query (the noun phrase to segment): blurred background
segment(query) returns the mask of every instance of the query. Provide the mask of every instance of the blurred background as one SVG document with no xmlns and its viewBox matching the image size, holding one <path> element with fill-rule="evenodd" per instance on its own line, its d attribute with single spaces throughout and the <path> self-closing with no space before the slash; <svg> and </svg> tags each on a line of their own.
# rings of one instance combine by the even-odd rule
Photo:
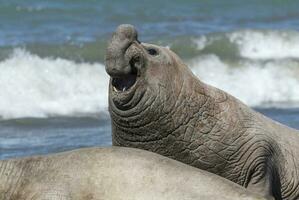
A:
<svg viewBox="0 0 299 200">
<path fill-rule="evenodd" d="M 178 54 L 201 80 L 224 90 L 237 97 L 248 105 L 272 118 L 299 130 L 299 0 L 250 0 L 246 1 L 232 0 L 153 0 L 149 1 L 133 0 L 25 0 L 0 0 L 0 159 L 38 154 L 43 154 L 90 146 L 111 146 L 110 120 L 107 109 L 108 77 L 104 69 L 104 56 L 107 39 L 119 24 L 130 23 L 137 27 L 141 41 L 167 46 Z"/>
</svg>

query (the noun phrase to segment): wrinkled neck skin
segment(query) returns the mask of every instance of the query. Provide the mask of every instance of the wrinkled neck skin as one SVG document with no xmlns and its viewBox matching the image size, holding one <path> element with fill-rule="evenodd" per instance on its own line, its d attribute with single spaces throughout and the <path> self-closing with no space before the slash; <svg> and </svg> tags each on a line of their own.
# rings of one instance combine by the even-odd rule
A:
<svg viewBox="0 0 299 200">
<path fill-rule="evenodd" d="M 214 172 L 225 173 L 230 157 L 235 151 L 230 152 L 224 150 L 230 147 L 232 143 L 243 135 L 239 130 L 240 117 L 238 113 L 242 112 L 242 110 L 230 105 L 234 103 L 227 94 L 215 88 L 208 86 L 201 82 L 188 70 L 184 69 L 186 72 L 178 72 L 179 76 L 169 76 L 169 79 L 159 83 L 159 87 L 155 88 L 148 87 L 144 95 L 139 104 L 127 111 L 119 111 L 113 106 L 113 102 L 110 102 L 110 111 L 112 120 L 113 142 L 114 145 L 128 146 L 146 149 L 181 161 L 190 165 Z M 232 108 L 236 108 L 234 116 L 229 114 Z M 233 134 L 228 137 L 227 131 L 235 130 Z M 244 184 L 240 179 L 239 183 Z M 235 177 L 240 177 L 238 173 Z"/>
<path fill-rule="evenodd" d="M 228 152 L 223 150 L 229 148 L 234 140 L 241 137 L 242 133 L 238 133 L 238 129 L 239 118 L 238 113 L 243 110 L 236 110 L 235 116 L 229 115 L 232 103 L 229 96 L 215 88 L 206 85 L 198 80 L 189 72 L 184 72 L 182 76 L 174 77 L 174 80 L 166 80 L 162 82 L 158 88 L 147 88 L 145 94 L 138 104 L 127 112 L 111 109 L 114 103 L 110 102 L 110 111 L 112 120 L 113 142 L 114 145 L 128 146 L 146 149 L 181 161 L 190 165 L 214 172 L 218 172 L 225 173 L 229 157 L 236 152 Z M 236 128 L 234 138 L 228 137 L 225 133 Z"/>
<path fill-rule="evenodd" d="M 19 181 L 22 175 L 22 170 L 20 170 L 17 166 L 16 168 L 16 163 L 8 161 L 0 161 L 0 200 L 4 200 L 13 199 L 13 197 L 19 186 Z"/>
<path fill-rule="evenodd" d="M 298 195 L 298 180 L 292 180 L 299 178 L 289 175 L 298 173 L 295 161 L 284 162 L 288 159 L 284 154 L 288 150 L 281 149 L 287 145 L 276 142 L 279 135 L 276 125 L 270 120 L 258 114 L 231 96 L 220 90 L 202 83 L 192 74 L 188 68 L 176 68 L 176 73 L 171 72 L 157 84 L 146 87 L 141 95 L 132 99 L 133 105 L 126 110 L 120 110 L 115 107 L 110 97 L 109 107 L 112 121 L 113 145 L 139 148 L 158 153 L 219 175 L 261 194 L 265 196 L 273 196 L 277 199 L 296 199 Z"/>
</svg>

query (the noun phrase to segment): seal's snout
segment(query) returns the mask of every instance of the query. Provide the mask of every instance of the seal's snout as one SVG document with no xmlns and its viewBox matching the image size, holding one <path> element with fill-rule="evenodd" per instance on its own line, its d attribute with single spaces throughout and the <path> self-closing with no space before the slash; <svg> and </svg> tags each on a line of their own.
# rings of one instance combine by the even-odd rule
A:
<svg viewBox="0 0 299 200">
<path fill-rule="evenodd" d="M 134 85 L 136 81 L 137 77 L 137 72 L 140 65 L 141 56 L 137 46 L 135 45 L 139 45 L 138 36 L 137 32 L 134 26 L 125 24 L 126 25 L 120 25 L 116 30 L 108 44 L 106 56 L 106 72 L 110 75 L 112 79 L 112 83 L 114 90 L 119 91 L 125 91 Z"/>
<path fill-rule="evenodd" d="M 125 54 L 127 50 L 134 42 L 138 41 L 137 38 L 137 32 L 134 27 L 135 26 L 129 25 L 120 25 L 116 30 L 108 44 L 106 55 L 106 70 L 108 74 L 112 77 L 118 77 L 126 75 L 130 73 L 132 69 L 131 70 L 130 62 L 132 58 Z"/>
</svg>

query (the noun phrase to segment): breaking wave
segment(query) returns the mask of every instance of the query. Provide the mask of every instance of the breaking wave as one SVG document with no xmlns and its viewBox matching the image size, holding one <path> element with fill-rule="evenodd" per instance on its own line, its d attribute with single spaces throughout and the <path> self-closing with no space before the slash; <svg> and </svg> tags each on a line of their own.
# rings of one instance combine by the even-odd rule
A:
<svg viewBox="0 0 299 200">
<path fill-rule="evenodd" d="M 282 106 L 290 106 L 299 105 L 299 62 L 291 60 L 284 60 L 261 62 L 263 61 L 251 61 L 229 62 L 222 61 L 216 55 L 208 55 L 199 57 L 189 62 L 189 65 L 198 77 L 205 82 L 226 91 L 251 106 L 265 106 L 269 105 Z"/>
<path fill-rule="evenodd" d="M 59 115 L 71 116 L 84 115 L 88 115 L 101 112 L 107 112 L 108 77 L 102 64 L 76 63 L 72 61 L 58 58 L 41 58 L 24 50 L 16 49 L 10 57 L 0 63 L 0 91 L 1 95 L 0 104 L 0 116 L 5 119 L 27 117 L 45 117 Z"/>
<path fill-rule="evenodd" d="M 205 35 L 193 40 L 197 45 L 199 52 L 197 57 L 192 59 L 189 63 L 195 73 L 203 80 L 208 83 L 224 90 L 237 97 L 250 106 L 264 106 L 269 105 L 282 106 L 298 106 L 299 102 L 299 32 L 295 31 L 253 30 L 242 30 L 233 32 Z"/>
<path fill-rule="evenodd" d="M 228 35 L 228 37 L 231 43 L 236 44 L 239 50 L 240 55 L 245 58 L 254 59 L 273 59 L 278 60 L 276 59 L 293 58 L 299 58 L 299 33 L 296 31 L 260 31 L 244 30 L 246 31 L 241 31 L 233 33 Z"/>
</svg>

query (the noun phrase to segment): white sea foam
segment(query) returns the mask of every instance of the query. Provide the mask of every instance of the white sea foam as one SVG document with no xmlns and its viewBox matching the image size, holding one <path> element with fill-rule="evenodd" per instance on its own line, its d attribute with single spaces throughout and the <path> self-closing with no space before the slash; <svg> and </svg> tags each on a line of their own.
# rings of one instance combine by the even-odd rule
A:
<svg viewBox="0 0 299 200">
<path fill-rule="evenodd" d="M 85 115 L 107 113 L 108 80 L 109 78 L 105 71 L 103 64 L 76 63 L 72 61 L 58 58 L 41 58 L 26 51 L 18 49 L 6 60 L 0 62 L 0 118 L 8 119 L 26 117 L 73 116 L 80 116 Z M 232 94 L 251 106 L 259 106 L 266 103 L 279 102 L 299 102 L 299 63 L 289 59 L 263 62 L 261 61 L 241 61 L 234 63 L 227 63 L 221 60 L 216 55 L 206 55 L 195 58 L 188 63 L 196 75 L 203 81 L 220 88 Z"/>
<path fill-rule="evenodd" d="M 107 110 L 108 77 L 102 64 L 91 64 L 85 63 L 79 64 L 68 60 L 48 58 L 42 58 L 19 49 L 14 51 L 10 58 L 0 62 L 0 92 L 1 96 L 0 101 L 0 115 L 3 119 L 26 117 L 47 117 L 53 115 L 74 115 L 90 113 L 96 113 Z"/>
<path fill-rule="evenodd" d="M 295 58 L 299 58 L 299 32 L 295 31 L 261 31 L 247 30 L 245 31 L 239 31 L 228 35 L 231 42 L 237 44 L 240 52 L 240 55 L 246 58 L 257 59 L 272 59 Z"/>
<path fill-rule="evenodd" d="M 219 48 L 220 45 L 229 52 L 232 47 L 237 49 L 239 55 L 234 56 L 240 56 L 243 58 L 258 60 L 279 59 L 294 58 L 299 59 L 299 31 L 285 31 L 263 30 L 241 30 L 237 31 L 228 33 L 222 33 L 206 35 L 203 35 L 193 40 L 193 41 L 197 46 L 198 50 L 203 50 L 209 47 L 209 51 L 213 51 L 213 44 L 218 43 L 215 48 Z M 220 49 L 214 49 L 216 51 Z"/>
<path fill-rule="evenodd" d="M 205 55 L 192 60 L 189 64 L 195 74 L 202 80 L 207 83 L 224 90 L 251 106 L 259 106 L 271 103 L 279 103 L 294 104 L 299 103 L 299 63 L 291 60 L 284 60 L 263 62 L 255 61 L 242 61 L 235 63 L 226 63 L 214 55 Z"/>
</svg>

